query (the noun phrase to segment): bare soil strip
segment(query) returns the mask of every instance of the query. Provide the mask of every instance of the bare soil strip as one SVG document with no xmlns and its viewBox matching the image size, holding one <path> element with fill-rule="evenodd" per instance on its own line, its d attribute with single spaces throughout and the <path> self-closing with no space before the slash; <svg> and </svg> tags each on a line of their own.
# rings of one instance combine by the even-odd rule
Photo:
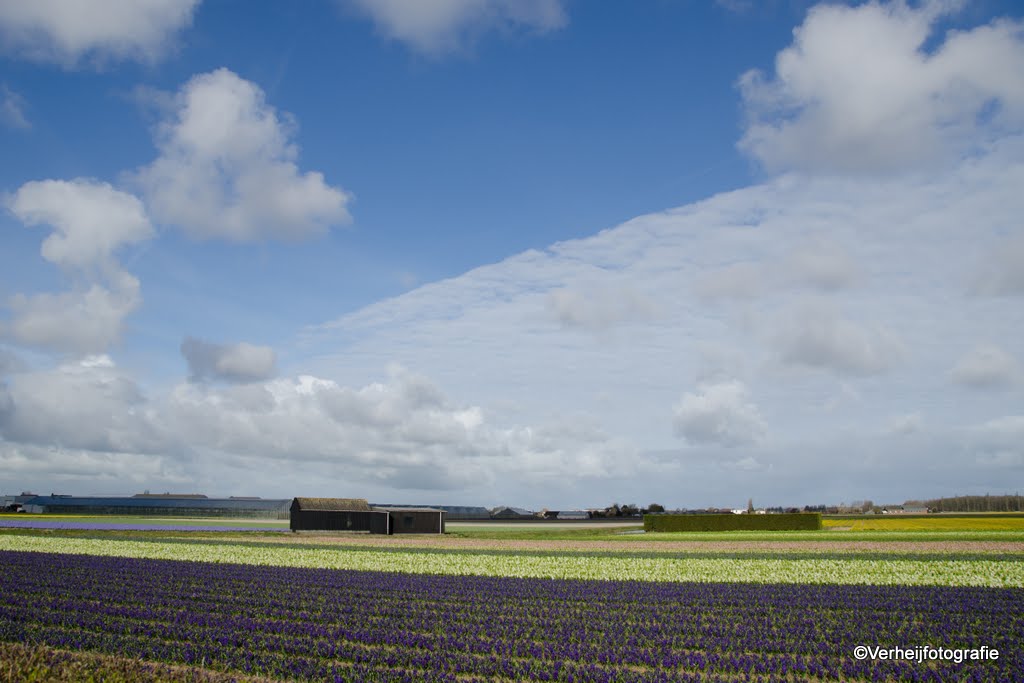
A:
<svg viewBox="0 0 1024 683">
<path fill-rule="evenodd" d="M 691 552 L 707 553 L 722 552 L 790 552 L 799 551 L 843 554 L 850 553 L 1024 553 L 1024 542 L 1000 541 L 772 541 L 745 540 L 727 541 L 700 541 L 692 540 L 670 541 L 654 541 L 632 540 L 628 542 L 592 540 L 532 540 L 478 539 L 444 536 L 388 537 L 360 534 L 319 534 L 303 533 L 259 538 L 258 540 L 269 543 L 304 543 L 322 545 L 334 544 L 366 547 L 401 548 L 531 551 L 664 552 L 668 553 Z"/>
</svg>

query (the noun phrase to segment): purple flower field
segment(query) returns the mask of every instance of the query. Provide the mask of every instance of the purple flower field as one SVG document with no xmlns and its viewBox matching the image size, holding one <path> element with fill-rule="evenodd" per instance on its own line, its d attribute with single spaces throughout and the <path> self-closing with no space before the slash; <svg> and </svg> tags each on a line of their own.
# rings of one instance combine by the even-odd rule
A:
<svg viewBox="0 0 1024 683">
<path fill-rule="evenodd" d="M 484 681 L 648 682 L 662 681 L 1024 681 L 1024 589 L 661 583 L 439 576 L 266 567 L 21 552 L 0 552 L 0 640 L 122 655 L 160 662 L 200 665 L 209 669 L 309 681 Z M 965 663 L 857 660 L 852 654 L 857 645 L 896 647 L 932 646 L 999 649 L 1000 659 Z"/>
</svg>

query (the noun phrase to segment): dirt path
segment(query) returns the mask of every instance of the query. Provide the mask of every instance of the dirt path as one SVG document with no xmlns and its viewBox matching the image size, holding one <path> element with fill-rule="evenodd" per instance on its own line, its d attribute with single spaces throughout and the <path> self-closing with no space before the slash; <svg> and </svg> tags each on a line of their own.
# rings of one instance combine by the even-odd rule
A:
<svg viewBox="0 0 1024 683">
<path fill-rule="evenodd" d="M 649 541 L 634 539 L 623 541 L 579 540 L 523 540 L 477 539 L 446 536 L 388 537 L 369 535 L 312 534 L 285 534 L 277 538 L 260 538 L 267 543 L 293 543 L 328 544 L 388 548 L 422 548 L 442 550 L 466 549 L 475 550 L 566 551 L 675 552 L 697 552 L 702 553 L 725 552 L 792 552 L 797 551 L 844 554 L 881 552 L 886 553 L 1024 553 L 1024 542 L 988 541 L 731 541 Z"/>
</svg>

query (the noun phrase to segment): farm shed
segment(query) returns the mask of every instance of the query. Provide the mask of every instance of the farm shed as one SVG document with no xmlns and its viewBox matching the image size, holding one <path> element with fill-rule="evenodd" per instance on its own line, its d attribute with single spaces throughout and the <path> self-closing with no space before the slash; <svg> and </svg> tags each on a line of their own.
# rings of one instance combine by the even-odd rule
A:
<svg viewBox="0 0 1024 683">
<path fill-rule="evenodd" d="M 389 520 L 386 513 L 374 512 L 365 499 L 296 497 L 292 502 L 290 508 L 290 527 L 292 531 L 324 530 L 331 531 L 358 531 L 384 534 L 388 533 Z"/>
<path fill-rule="evenodd" d="M 295 498 L 292 503 L 290 528 L 294 531 L 350 531 L 380 534 L 409 533 L 444 533 L 445 511 L 431 508 L 410 508 L 370 506 L 365 499 L 321 498 Z"/>
<path fill-rule="evenodd" d="M 375 507 L 374 510 L 386 511 L 390 517 L 389 533 L 426 533 L 443 534 L 445 530 L 445 519 L 447 514 L 444 510 L 418 507 Z"/>
</svg>

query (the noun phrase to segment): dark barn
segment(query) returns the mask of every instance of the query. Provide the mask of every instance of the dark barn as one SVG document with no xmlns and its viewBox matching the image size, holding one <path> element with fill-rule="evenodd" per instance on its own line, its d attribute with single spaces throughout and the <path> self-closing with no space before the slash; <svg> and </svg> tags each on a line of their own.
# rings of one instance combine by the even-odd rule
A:
<svg viewBox="0 0 1024 683">
<path fill-rule="evenodd" d="M 445 523 L 445 511 L 426 508 L 394 508 L 372 507 L 363 499 L 309 498 L 295 498 L 291 506 L 290 527 L 292 531 L 348 531 L 390 535 L 396 533 L 444 533 Z"/>
<path fill-rule="evenodd" d="M 412 507 L 405 508 L 397 507 L 373 507 L 374 510 L 386 511 L 391 519 L 388 533 L 394 534 L 409 533 L 422 533 L 443 534 L 445 530 L 445 519 L 448 513 L 439 509 Z"/>
<path fill-rule="evenodd" d="M 320 530 L 339 531 L 357 531 L 387 534 L 389 521 L 386 513 L 374 512 L 365 499 L 321 498 L 295 498 L 292 502 L 290 510 L 290 530 L 295 531 Z"/>
</svg>

